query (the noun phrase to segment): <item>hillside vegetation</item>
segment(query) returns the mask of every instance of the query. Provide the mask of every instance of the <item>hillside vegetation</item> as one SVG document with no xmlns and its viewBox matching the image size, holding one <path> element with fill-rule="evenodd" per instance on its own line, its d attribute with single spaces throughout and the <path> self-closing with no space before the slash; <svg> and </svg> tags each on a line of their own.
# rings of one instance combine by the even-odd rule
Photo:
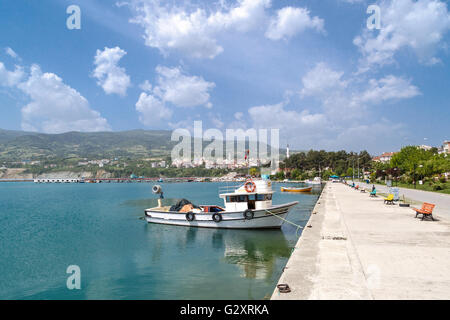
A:
<svg viewBox="0 0 450 320">
<path fill-rule="evenodd" d="M 71 132 L 59 134 L 49 134 L 4 130 L 0 130 L 0 160 L 7 161 L 19 161 L 25 159 L 38 159 L 46 157 L 69 158 L 73 157 L 86 158 L 105 158 L 118 157 L 141 158 L 152 156 L 165 156 L 170 154 L 170 151 L 176 143 L 171 141 L 171 131 L 157 130 L 148 131 L 146 130 L 138 130 L 119 132 L 99 132 L 93 133 Z"/>
</svg>

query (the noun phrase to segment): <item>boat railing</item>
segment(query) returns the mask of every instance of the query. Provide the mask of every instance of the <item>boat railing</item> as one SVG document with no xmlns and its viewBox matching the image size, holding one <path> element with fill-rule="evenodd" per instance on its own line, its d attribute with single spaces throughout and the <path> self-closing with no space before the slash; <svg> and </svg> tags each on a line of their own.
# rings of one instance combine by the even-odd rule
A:
<svg viewBox="0 0 450 320">
<path fill-rule="evenodd" d="M 243 183 L 236 183 L 236 184 L 224 186 L 219 187 L 219 194 L 235 192 L 234 191 L 237 189 L 243 186 Z"/>
</svg>

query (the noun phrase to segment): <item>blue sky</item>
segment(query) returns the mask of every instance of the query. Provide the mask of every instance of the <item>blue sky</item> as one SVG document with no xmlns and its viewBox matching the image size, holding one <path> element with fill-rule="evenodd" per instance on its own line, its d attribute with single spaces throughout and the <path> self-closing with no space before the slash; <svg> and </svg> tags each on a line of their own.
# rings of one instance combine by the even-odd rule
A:
<svg viewBox="0 0 450 320">
<path fill-rule="evenodd" d="M 441 145 L 443 140 L 450 138 L 450 91 L 449 43 L 450 19 L 447 0 L 426 0 L 366 1 L 362 0 L 282 1 L 273 0 L 211 1 L 160 1 L 146 0 L 29 1 L 19 0 L 0 2 L 0 128 L 55 133 L 75 130 L 84 131 L 191 128 L 194 120 L 203 120 L 203 128 L 280 128 L 281 145 L 289 144 L 295 149 L 360 150 L 366 149 L 373 153 L 398 150 L 402 145 L 413 144 Z M 66 26 L 66 8 L 73 3 L 81 8 L 81 30 L 69 30 Z M 369 30 L 366 25 L 368 4 L 378 4 L 381 9 L 381 30 Z"/>
</svg>

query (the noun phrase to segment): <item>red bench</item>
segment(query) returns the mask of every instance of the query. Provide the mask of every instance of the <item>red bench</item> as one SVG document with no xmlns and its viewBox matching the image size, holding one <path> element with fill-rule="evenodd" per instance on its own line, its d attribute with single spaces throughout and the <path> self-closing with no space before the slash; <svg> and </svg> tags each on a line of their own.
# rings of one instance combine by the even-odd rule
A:
<svg viewBox="0 0 450 320">
<path fill-rule="evenodd" d="M 419 214 L 422 214 L 422 219 L 423 221 L 426 216 L 432 217 L 431 218 L 434 222 L 434 219 L 432 215 L 432 212 L 435 206 L 434 204 L 424 202 L 421 209 L 413 208 L 412 208 L 415 212 L 416 210 L 416 219 Z"/>
</svg>

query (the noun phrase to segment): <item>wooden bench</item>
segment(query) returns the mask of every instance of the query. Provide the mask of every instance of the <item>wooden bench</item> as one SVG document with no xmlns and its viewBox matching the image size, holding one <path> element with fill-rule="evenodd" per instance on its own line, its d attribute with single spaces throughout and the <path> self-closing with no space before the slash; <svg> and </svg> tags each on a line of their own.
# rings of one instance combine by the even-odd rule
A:
<svg viewBox="0 0 450 320">
<path fill-rule="evenodd" d="M 432 217 L 430 218 L 434 221 L 435 220 L 432 215 L 432 212 L 435 206 L 434 204 L 424 202 L 421 209 L 413 208 L 412 208 L 415 212 L 416 210 L 416 219 L 420 213 L 421 215 L 422 213 L 422 219 L 423 221 L 426 216 Z"/>
</svg>

